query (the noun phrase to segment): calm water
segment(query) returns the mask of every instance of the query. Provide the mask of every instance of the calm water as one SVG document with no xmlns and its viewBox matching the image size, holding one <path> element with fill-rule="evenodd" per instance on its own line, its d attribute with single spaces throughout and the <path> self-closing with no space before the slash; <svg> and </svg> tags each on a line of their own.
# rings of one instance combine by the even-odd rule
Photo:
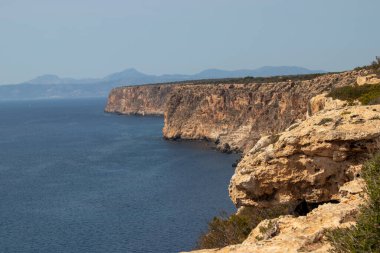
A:
<svg viewBox="0 0 380 253">
<path fill-rule="evenodd" d="M 233 171 L 231 165 L 237 156 L 222 154 L 207 147 L 204 143 L 188 142 L 167 142 L 160 137 L 164 119 L 157 117 L 134 117 L 120 116 L 103 113 L 105 99 L 87 99 L 83 100 L 56 100 L 12 102 L 0 102 L 0 252 L 156 252 L 175 252 L 192 249 L 200 232 L 205 229 L 207 221 L 222 210 L 232 213 L 234 209 L 228 197 L 227 186 Z"/>
</svg>

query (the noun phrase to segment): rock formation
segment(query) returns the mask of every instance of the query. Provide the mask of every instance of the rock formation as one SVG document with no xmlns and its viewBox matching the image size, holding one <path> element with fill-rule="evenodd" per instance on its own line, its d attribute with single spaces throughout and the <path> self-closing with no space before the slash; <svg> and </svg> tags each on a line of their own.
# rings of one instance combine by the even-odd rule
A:
<svg viewBox="0 0 380 253">
<path fill-rule="evenodd" d="M 292 253 L 303 252 L 324 253 L 328 252 L 331 247 L 325 237 L 326 230 L 341 227 L 347 227 L 354 224 L 359 210 L 360 205 L 364 203 L 363 181 L 358 179 L 344 184 L 340 189 L 339 193 L 340 203 L 335 204 L 331 203 L 323 204 L 313 210 L 305 216 L 294 217 L 292 216 L 281 216 L 275 219 L 262 221 L 250 234 L 246 240 L 241 244 L 228 246 L 221 249 L 210 249 L 195 251 L 192 253 Z"/>
<path fill-rule="evenodd" d="M 319 112 L 302 122 L 292 126 L 282 133 L 275 136 L 273 142 L 267 141 L 259 141 L 244 157 L 237 167 L 229 188 L 230 196 L 236 206 L 253 206 L 266 207 L 282 203 L 296 204 L 301 201 L 309 203 L 320 203 L 338 199 L 339 187 L 358 176 L 360 165 L 368 158 L 368 154 L 380 150 L 380 105 L 372 106 L 353 106 L 335 110 Z"/>
<path fill-rule="evenodd" d="M 348 102 L 336 99 L 331 98 L 333 97 L 327 97 L 328 93 L 323 93 L 321 94 L 316 96 L 310 99 L 307 109 L 307 117 L 309 117 L 320 111 L 325 110 L 329 110 L 340 109 L 345 107 L 348 106 Z M 359 102 L 358 105 L 360 104 Z"/>
<path fill-rule="evenodd" d="M 380 78 L 378 78 L 376 74 L 370 74 L 372 75 L 361 76 L 357 77 L 357 84 L 360 86 L 367 84 L 380 84 Z"/>
<path fill-rule="evenodd" d="M 326 230 L 341 227 L 347 227 L 354 224 L 360 207 L 364 202 L 366 197 L 364 189 L 365 185 L 360 175 L 363 162 L 370 154 L 380 150 L 380 105 L 374 106 L 351 106 L 338 109 L 315 111 L 313 116 L 300 123 L 295 124 L 282 133 L 274 136 L 263 137 L 257 143 L 245 156 L 236 169 L 229 188 L 231 198 L 235 204 L 241 208 L 248 206 L 253 206 L 265 208 L 281 204 L 288 204 L 292 206 L 305 203 L 308 213 L 304 216 L 281 216 L 274 219 L 262 221 L 250 234 L 242 244 L 228 246 L 221 249 L 200 250 L 193 253 L 265 253 L 306 252 L 325 253 L 332 247 L 325 238 Z M 334 104 L 341 104 L 335 100 Z"/>
</svg>

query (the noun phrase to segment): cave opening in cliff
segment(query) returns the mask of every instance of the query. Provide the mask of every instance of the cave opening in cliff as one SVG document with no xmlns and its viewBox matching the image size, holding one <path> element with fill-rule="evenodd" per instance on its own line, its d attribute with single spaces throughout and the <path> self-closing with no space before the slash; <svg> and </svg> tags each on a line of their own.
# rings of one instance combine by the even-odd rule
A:
<svg viewBox="0 0 380 253">
<path fill-rule="evenodd" d="M 307 200 L 303 200 L 295 207 L 294 211 L 294 215 L 299 216 L 305 216 L 313 210 L 317 208 L 321 205 L 328 203 L 336 204 L 341 203 L 337 200 L 333 200 L 321 202 L 314 203 L 310 202 L 305 201 Z"/>
</svg>

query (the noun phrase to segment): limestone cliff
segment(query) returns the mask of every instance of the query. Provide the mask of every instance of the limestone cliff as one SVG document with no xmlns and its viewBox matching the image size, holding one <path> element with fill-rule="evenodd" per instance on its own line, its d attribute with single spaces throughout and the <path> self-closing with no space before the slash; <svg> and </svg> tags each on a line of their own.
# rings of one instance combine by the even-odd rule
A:
<svg viewBox="0 0 380 253">
<path fill-rule="evenodd" d="M 234 150 L 245 151 L 251 148 L 261 136 L 280 132 L 299 119 L 305 119 L 309 98 L 335 87 L 354 84 L 361 71 L 353 71 L 336 74 L 323 75 L 309 80 L 294 80 L 270 82 L 272 79 L 264 79 L 260 81 L 233 80 L 229 82 L 214 83 L 205 81 L 200 83 L 172 84 L 151 85 L 123 87 L 112 90 L 109 96 L 106 111 L 127 114 L 164 114 L 164 123 L 163 133 L 164 137 L 170 139 L 206 139 L 216 142 L 221 150 Z"/>
<path fill-rule="evenodd" d="M 109 95 L 106 106 L 105 111 L 108 112 L 124 114 L 147 115 L 163 115 L 166 108 L 166 104 L 168 96 L 171 92 L 174 86 L 168 85 L 142 85 L 140 86 L 129 86 L 116 88 L 112 89 Z"/>
<path fill-rule="evenodd" d="M 218 142 L 221 149 L 230 149 L 244 151 L 252 147 L 261 136 L 280 132 L 299 119 L 305 119 L 308 101 L 314 96 L 335 87 L 354 84 L 359 73 L 354 71 L 337 74 L 324 75 L 310 80 L 296 81 L 252 83 L 242 84 L 235 83 L 225 84 L 207 84 L 192 86 L 184 86 L 176 88 L 169 98 L 167 108 L 165 112 L 165 122 L 163 133 L 166 138 L 201 139 L 203 138 Z"/>
</svg>

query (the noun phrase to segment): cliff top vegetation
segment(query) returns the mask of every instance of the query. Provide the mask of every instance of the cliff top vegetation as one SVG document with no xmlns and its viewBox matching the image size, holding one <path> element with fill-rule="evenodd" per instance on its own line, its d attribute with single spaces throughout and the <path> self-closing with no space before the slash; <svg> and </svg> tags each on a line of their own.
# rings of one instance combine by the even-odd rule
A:
<svg viewBox="0 0 380 253">
<path fill-rule="evenodd" d="M 341 228 L 329 232 L 328 237 L 334 249 L 330 252 L 339 253 L 344 253 L 348 252 L 357 253 L 376 253 L 380 252 L 380 154 L 377 154 L 376 156 L 366 163 L 362 171 L 362 175 L 367 185 L 367 189 L 368 199 L 366 205 L 362 206 L 360 215 L 357 221 L 357 225 L 347 228 Z"/>
<path fill-rule="evenodd" d="M 349 104 L 353 104 L 355 100 L 359 100 L 363 105 L 369 105 L 380 104 L 380 85 L 374 85 L 366 84 L 368 85 L 358 86 L 346 86 L 337 88 L 332 90 L 328 95 L 328 96 L 333 98 L 335 99 L 344 100 L 349 102 Z"/>
<path fill-rule="evenodd" d="M 183 85 L 191 85 L 214 84 L 238 84 L 261 83 L 272 83 L 288 81 L 299 81 L 310 80 L 323 75 L 336 73 L 338 72 L 330 72 L 328 73 L 320 73 L 300 75 L 285 75 L 281 76 L 261 77 L 253 77 L 249 76 L 240 78 L 233 78 L 213 79 L 191 80 L 163 83 L 156 83 L 140 85 L 139 86 L 162 85 L 172 85 L 176 84 Z M 117 87 L 120 88 L 129 87 L 133 87 L 133 85 L 125 85 L 127 86 Z"/>
<path fill-rule="evenodd" d="M 380 75 L 380 56 L 376 56 L 374 61 L 372 61 L 372 63 L 368 65 L 363 66 L 355 68 L 355 70 L 359 70 L 364 69 L 371 71 L 372 71 L 378 75 Z"/>
</svg>

